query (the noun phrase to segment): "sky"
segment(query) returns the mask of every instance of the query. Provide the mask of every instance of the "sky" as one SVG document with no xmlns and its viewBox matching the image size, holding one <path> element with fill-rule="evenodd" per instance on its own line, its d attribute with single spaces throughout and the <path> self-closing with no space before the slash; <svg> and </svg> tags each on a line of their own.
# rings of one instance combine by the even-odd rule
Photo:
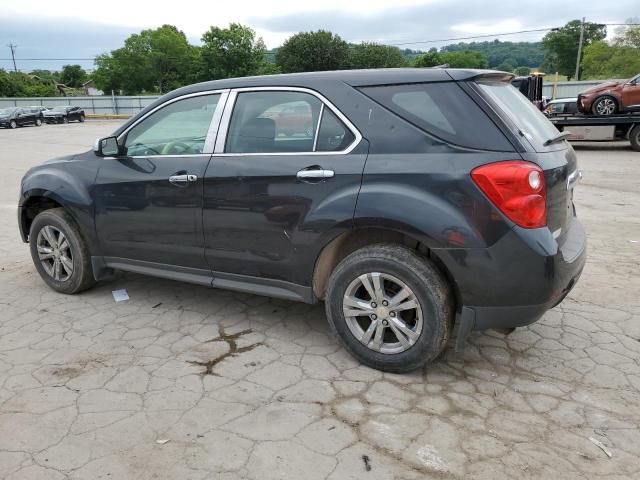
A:
<svg viewBox="0 0 640 480">
<path fill-rule="evenodd" d="M 481 35 L 493 35 L 485 40 L 538 41 L 546 32 L 526 33 L 504 36 L 494 34 L 560 26 L 571 20 L 584 16 L 589 21 L 601 23 L 620 23 L 637 12 L 638 0 L 617 0 L 610 2 L 599 0 L 538 0 L 530 2 L 507 0 L 324 0 L 317 2 L 294 0 L 209 0 L 151 1 L 118 0 L 74 2 L 57 2 L 50 0 L 34 0 L 18 1 L 0 0 L 0 68 L 13 69 L 8 43 L 17 44 L 16 61 L 20 70 L 27 71 L 37 68 L 58 69 L 66 63 L 77 63 L 88 69 L 92 69 L 94 56 L 120 47 L 127 36 L 146 28 L 154 28 L 166 23 L 175 25 L 184 32 L 192 43 L 198 44 L 202 34 L 212 25 L 223 27 L 234 21 L 251 26 L 270 48 L 279 46 L 287 37 L 300 31 L 323 29 L 336 33 L 349 42 L 372 41 L 390 44 L 401 44 L 400 48 L 427 49 L 454 42 L 409 43 Z M 88 59 L 84 60 L 26 60 L 30 58 L 47 59 Z"/>
</svg>

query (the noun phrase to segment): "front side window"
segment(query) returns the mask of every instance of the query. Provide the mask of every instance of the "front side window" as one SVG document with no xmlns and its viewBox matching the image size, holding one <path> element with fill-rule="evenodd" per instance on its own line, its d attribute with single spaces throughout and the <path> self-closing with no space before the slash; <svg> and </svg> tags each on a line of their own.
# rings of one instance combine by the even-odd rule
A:
<svg viewBox="0 0 640 480">
<path fill-rule="evenodd" d="M 128 156 L 161 155 L 186 155 L 203 153 L 205 143 L 210 124 L 217 106 L 220 96 L 219 94 L 194 96 L 173 102 L 153 113 L 131 129 L 126 136 L 125 146 Z"/>
<path fill-rule="evenodd" d="M 236 100 L 226 140 L 225 153 L 267 153 L 312 152 L 315 133 L 321 106 L 320 100 L 311 94 L 291 91 L 259 91 L 239 93 Z"/>
</svg>

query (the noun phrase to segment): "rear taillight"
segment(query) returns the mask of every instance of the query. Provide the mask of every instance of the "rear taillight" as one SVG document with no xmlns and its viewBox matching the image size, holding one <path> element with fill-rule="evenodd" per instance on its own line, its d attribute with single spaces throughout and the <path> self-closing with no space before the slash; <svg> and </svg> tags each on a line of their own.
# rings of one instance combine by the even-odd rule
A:
<svg viewBox="0 0 640 480">
<path fill-rule="evenodd" d="M 502 161 L 481 166 L 474 169 L 471 173 L 473 181 L 502 213 L 519 226 L 525 228 L 537 228 L 546 226 L 546 193 L 544 175 L 540 167 L 532 163 L 524 161 Z"/>
</svg>

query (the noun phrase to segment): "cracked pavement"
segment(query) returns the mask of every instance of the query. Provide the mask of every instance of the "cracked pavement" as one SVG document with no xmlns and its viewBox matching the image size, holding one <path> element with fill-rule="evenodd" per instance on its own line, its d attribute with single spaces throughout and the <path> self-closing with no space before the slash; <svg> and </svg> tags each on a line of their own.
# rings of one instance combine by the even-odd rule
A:
<svg viewBox="0 0 640 480">
<path fill-rule="evenodd" d="M 322 305 L 311 306 L 123 273 L 78 296 L 64 296 L 47 289 L 33 267 L 27 246 L 21 243 L 15 218 L 20 177 L 29 167 L 55 156 L 79 151 L 116 128 L 117 122 L 91 122 L 0 131 L 0 162 L 4 168 L 0 188 L 0 479 L 261 479 L 343 480 L 347 479 L 504 478 L 620 479 L 640 477 L 640 284 L 638 263 L 640 240 L 639 192 L 640 156 L 625 144 L 584 145 L 576 148 L 585 179 L 576 191 L 576 207 L 589 236 L 589 259 L 579 284 L 565 301 L 537 323 L 506 336 L 495 332 L 474 332 L 463 355 L 449 348 L 437 362 L 409 375 L 386 374 L 357 364 L 330 335 Z M 115 304 L 111 291 L 126 287 L 131 300 Z M 589 437 L 601 442 L 613 454 L 611 459 Z"/>
</svg>

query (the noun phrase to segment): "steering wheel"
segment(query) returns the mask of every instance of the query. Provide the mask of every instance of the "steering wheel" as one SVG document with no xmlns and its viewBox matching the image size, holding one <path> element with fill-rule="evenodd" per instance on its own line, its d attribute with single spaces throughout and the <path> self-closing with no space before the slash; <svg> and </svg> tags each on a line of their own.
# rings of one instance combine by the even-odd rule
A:
<svg viewBox="0 0 640 480">
<path fill-rule="evenodd" d="M 173 149 L 177 147 L 181 147 L 184 151 L 180 153 L 190 153 L 191 147 L 187 144 L 181 141 L 173 141 L 168 143 L 162 148 L 161 153 L 163 155 L 167 155 L 172 154 Z"/>
</svg>

